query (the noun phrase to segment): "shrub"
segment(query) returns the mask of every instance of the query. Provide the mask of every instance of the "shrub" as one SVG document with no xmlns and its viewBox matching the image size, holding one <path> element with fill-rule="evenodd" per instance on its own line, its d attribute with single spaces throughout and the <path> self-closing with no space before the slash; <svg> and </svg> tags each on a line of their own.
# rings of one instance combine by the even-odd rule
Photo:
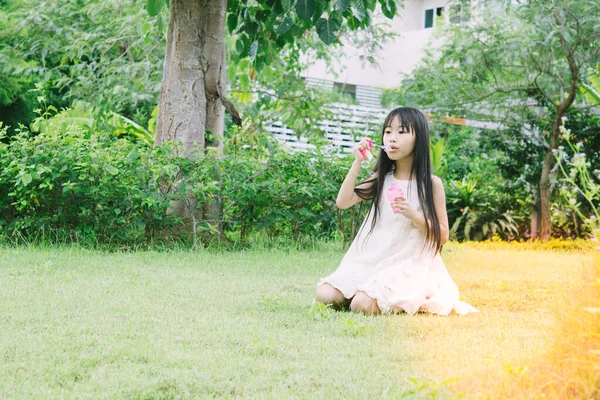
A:
<svg viewBox="0 0 600 400">
<path fill-rule="evenodd" d="M 182 150 L 168 142 L 156 148 L 116 138 L 114 134 L 101 132 L 50 118 L 43 133 L 33 137 L 24 130 L 9 139 L 0 125 L 0 216 L 0 229 L 13 240 L 32 240 L 73 241 L 92 244 L 139 245 L 155 240 L 168 241 L 183 239 L 179 227 L 184 221 L 168 212 L 171 202 L 178 200 L 192 216 L 193 244 L 198 244 L 199 236 L 210 240 L 221 224 L 225 236 L 237 243 L 246 243 L 252 238 L 294 242 L 335 239 L 342 239 L 346 245 L 356 234 L 369 206 L 368 200 L 348 210 L 339 210 L 335 205 L 335 199 L 353 156 L 327 156 L 318 151 L 289 153 L 270 142 L 252 146 L 231 141 L 226 144 L 227 154 L 217 156 L 209 151 L 195 163 L 180 156 Z M 506 239 L 517 239 L 521 235 L 527 201 L 517 202 L 519 182 L 507 185 L 491 164 L 481 161 L 463 180 L 450 179 L 446 187 L 449 220 L 454 240 L 480 240 L 496 236 Z M 221 199 L 223 220 L 216 221 L 205 213 L 205 203 Z M 549 248 L 579 246 L 578 242 L 558 242 Z M 487 171 L 478 175 L 473 171 Z"/>
<path fill-rule="evenodd" d="M 30 138 L 28 132 L 21 132 L 0 148 L 0 227 L 13 238 L 20 237 L 30 239 L 43 233 L 58 232 L 77 241 L 94 242 L 137 243 L 147 240 L 157 232 L 170 228 L 178 221 L 164 213 L 173 195 L 161 193 L 155 185 L 163 179 L 173 180 L 174 173 L 170 163 L 172 152 L 166 148 L 153 148 L 137 146 L 126 140 L 115 140 L 107 135 L 96 134 L 86 137 L 81 128 L 73 125 L 64 130 L 53 131 Z"/>
<path fill-rule="evenodd" d="M 287 237 L 297 240 L 304 236 L 316 239 L 328 239 L 341 235 L 347 240 L 356 233 L 351 230 L 341 229 L 341 227 L 355 227 L 357 218 L 363 218 L 354 210 L 345 212 L 336 208 L 335 199 L 348 168 L 348 160 L 336 157 L 329 158 L 316 151 L 301 153 L 289 153 L 285 151 L 277 150 L 262 162 L 245 153 L 238 153 L 236 157 L 225 157 L 223 170 L 227 172 L 224 176 L 223 186 L 224 216 L 226 223 L 226 231 L 237 234 L 242 241 L 252 233 L 262 233 L 272 239 L 279 236 Z"/>
<path fill-rule="evenodd" d="M 53 123 L 52 118 L 44 132 L 32 138 L 29 132 L 22 131 L 0 146 L 0 228 L 13 240 L 54 240 L 96 244 L 134 245 L 177 237 L 178 228 L 184 221 L 167 213 L 172 201 L 179 200 L 192 216 L 201 216 L 206 202 L 219 196 L 222 200 L 224 221 L 194 220 L 194 244 L 200 231 L 214 233 L 218 222 L 223 222 L 225 233 L 230 238 L 244 242 L 252 235 L 293 240 L 309 239 L 352 238 L 362 215 L 355 210 L 347 212 L 335 208 L 335 197 L 347 170 L 347 160 L 337 157 L 327 158 L 318 152 L 290 153 L 276 149 L 260 153 L 265 162 L 248 151 L 237 151 L 235 156 L 207 154 L 199 161 L 193 162 L 178 156 L 180 149 L 169 143 L 154 148 L 120 139 L 109 133 L 95 132 L 75 124 Z M 340 230 L 340 226 L 350 226 L 350 231 Z"/>
</svg>

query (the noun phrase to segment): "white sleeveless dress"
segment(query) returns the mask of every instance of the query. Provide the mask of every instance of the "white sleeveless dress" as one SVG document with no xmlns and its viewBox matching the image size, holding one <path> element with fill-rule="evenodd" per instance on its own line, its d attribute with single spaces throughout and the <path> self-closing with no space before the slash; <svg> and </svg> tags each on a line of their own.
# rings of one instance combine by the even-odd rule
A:
<svg viewBox="0 0 600 400">
<path fill-rule="evenodd" d="M 401 215 L 394 214 L 385 194 L 393 181 L 403 188 L 411 205 L 421 212 L 418 199 L 416 181 L 397 181 L 390 172 L 386 177 L 379 205 L 380 211 L 378 221 L 370 235 L 372 211 L 367 217 L 337 270 L 332 274 L 320 280 L 318 286 L 327 283 L 341 291 L 346 298 L 351 299 L 359 290 L 376 300 L 382 313 L 399 312 L 404 311 L 410 314 L 420 311 L 443 315 L 447 315 L 454 311 L 460 315 L 479 312 L 473 306 L 459 300 L 458 288 L 451 278 L 439 253 L 434 255 L 423 250 L 424 234 L 413 222 Z"/>
</svg>

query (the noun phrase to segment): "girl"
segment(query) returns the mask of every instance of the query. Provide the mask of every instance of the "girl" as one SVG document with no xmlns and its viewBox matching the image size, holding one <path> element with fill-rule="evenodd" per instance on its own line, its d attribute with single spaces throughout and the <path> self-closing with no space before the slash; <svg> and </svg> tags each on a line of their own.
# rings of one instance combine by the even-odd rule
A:
<svg viewBox="0 0 600 400">
<path fill-rule="evenodd" d="M 355 160 L 339 191 L 336 202 L 339 208 L 346 209 L 363 200 L 372 199 L 372 206 L 356 237 L 337 270 L 319 281 L 315 301 L 337 306 L 350 305 L 351 311 L 372 314 L 404 311 L 410 314 L 420 311 L 446 315 L 453 311 L 461 315 L 477 312 L 475 308 L 459 300 L 458 288 L 449 275 L 440 255 L 441 246 L 448 241 L 449 232 L 443 184 L 438 177 L 432 176 L 429 145 L 429 132 L 427 120 L 421 112 L 413 108 L 398 108 L 390 112 L 385 121 L 382 134 L 383 146 L 373 173 L 365 182 L 355 185 L 364 151 L 368 151 L 373 143 L 365 137 L 354 148 Z"/>
</svg>

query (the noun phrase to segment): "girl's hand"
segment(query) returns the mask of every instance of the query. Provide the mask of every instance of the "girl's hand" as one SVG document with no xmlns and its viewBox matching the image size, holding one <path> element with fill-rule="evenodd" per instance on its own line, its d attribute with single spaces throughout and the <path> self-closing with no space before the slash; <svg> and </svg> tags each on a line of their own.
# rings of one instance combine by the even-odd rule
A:
<svg viewBox="0 0 600 400">
<path fill-rule="evenodd" d="M 369 138 L 362 138 L 354 147 L 353 155 L 354 155 L 356 160 L 361 161 L 366 159 L 366 156 L 362 154 L 364 153 L 362 152 L 368 151 L 373 147 L 373 143 L 371 139 Z"/>
<path fill-rule="evenodd" d="M 391 204 L 394 214 L 399 214 L 411 220 L 417 215 L 417 211 L 411 206 L 407 199 L 403 196 L 398 196 Z"/>
</svg>

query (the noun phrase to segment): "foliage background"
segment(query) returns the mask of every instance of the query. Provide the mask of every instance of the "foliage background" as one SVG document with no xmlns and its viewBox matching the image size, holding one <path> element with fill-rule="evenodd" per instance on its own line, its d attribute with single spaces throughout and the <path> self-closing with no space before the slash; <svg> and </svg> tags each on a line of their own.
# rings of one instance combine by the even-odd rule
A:
<svg viewBox="0 0 600 400">
<path fill-rule="evenodd" d="M 299 74 L 315 57 L 332 61 L 342 49 L 337 45 L 326 46 L 312 33 L 282 49 L 279 57 L 257 70 L 251 58 L 239 52 L 240 30 L 228 35 L 228 67 L 229 95 L 244 119 L 240 129 L 227 120 L 225 155 L 220 158 L 208 157 L 201 166 L 176 158 L 174 148 L 151 148 L 164 50 L 165 10 L 151 17 L 142 2 L 62 0 L 43 4 L 43 13 L 31 0 L 7 0 L 0 2 L 0 116 L 2 135 L 0 170 L 0 225 L 11 239 L 51 237 L 58 240 L 137 245 L 156 240 L 178 240 L 175 233 L 181 221 L 164 213 L 170 201 L 190 195 L 183 191 L 161 191 L 182 180 L 182 171 L 187 171 L 186 189 L 198 194 L 223 196 L 225 234 L 236 244 L 256 239 L 297 241 L 323 239 L 351 241 L 366 211 L 366 205 L 352 210 L 338 210 L 333 203 L 350 161 L 347 156 L 325 157 L 319 150 L 307 153 L 288 153 L 265 132 L 265 125 L 277 119 L 312 139 L 320 147 L 324 142 L 317 121 L 332 117 L 326 105 L 349 99 L 309 87 Z M 516 120 L 505 120 L 505 130 L 479 130 L 436 122 L 431 123 L 435 172 L 445 183 L 452 238 L 460 240 L 482 240 L 497 236 L 506 240 L 527 239 L 542 155 L 539 138 L 522 135 L 522 119 L 531 115 L 525 109 Z M 581 218 L 592 211 L 573 186 L 555 179 L 553 189 L 553 235 L 562 238 L 588 237 L 590 230 Z M 591 166 L 600 165 L 600 118 L 587 108 L 570 114 L 566 123 Z M 384 105 L 387 109 L 399 104 L 418 104 L 415 88 L 457 92 L 454 80 L 431 80 L 430 70 L 418 69 L 400 88 L 385 92 Z M 368 30 L 373 39 L 364 51 L 371 55 L 388 36 L 381 25 Z M 553 118 L 550 108 L 536 122 L 543 132 Z M 208 176 L 211 171 L 223 171 L 223 184 L 221 188 Z M 211 232 L 215 229 L 209 222 L 200 225 L 199 231 Z M 352 33 L 342 29 L 340 39 L 352 41 Z M 588 96 L 595 91 L 594 80 L 586 83 Z M 573 161 L 575 154 L 565 151 L 565 162 Z M 473 70 L 470 78 L 483 78 L 481 71 Z M 590 168 L 595 183 L 600 177 Z M 575 197 L 577 209 L 570 203 Z"/>
</svg>

